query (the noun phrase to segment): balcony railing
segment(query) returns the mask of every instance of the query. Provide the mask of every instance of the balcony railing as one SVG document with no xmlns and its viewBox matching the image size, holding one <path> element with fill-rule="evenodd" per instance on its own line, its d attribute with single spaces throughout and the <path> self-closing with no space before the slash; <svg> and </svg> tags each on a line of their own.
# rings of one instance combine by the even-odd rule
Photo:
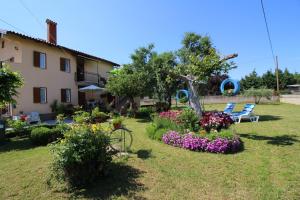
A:
<svg viewBox="0 0 300 200">
<path fill-rule="evenodd" d="M 104 87 L 105 83 L 105 79 L 98 74 L 96 73 L 92 73 L 88 72 L 80 73 L 75 72 L 75 81 L 80 84 L 94 84 L 99 86 Z"/>
</svg>

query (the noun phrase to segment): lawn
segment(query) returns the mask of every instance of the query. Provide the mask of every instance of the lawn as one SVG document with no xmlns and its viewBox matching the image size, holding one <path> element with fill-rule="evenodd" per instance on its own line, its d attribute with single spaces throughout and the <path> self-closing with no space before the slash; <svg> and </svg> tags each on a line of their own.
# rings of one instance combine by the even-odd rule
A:
<svg viewBox="0 0 300 200">
<path fill-rule="evenodd" d="M 113 166 L 109 176 L 93 184 L 89 188 L 71 192 L 66 191 L 63 186 L 48 186 L 47 181 L 49 174 L 49 165 L 51 161 L 51 154 L 48 147 L 33 147 L 27 139 L 15 139 L 0 147 L 0 199 L 65 199 L 69 198 L 80 199 L 216 199 L 300 199 L 300 106 L 285 104 L 278 105 L 258 105 L 255 110 L 262 117 L 259 123 L 244 122 L 233 126 L 240 135 L 245 145 L 244 151 L 234 154 L 225 155 L 208 153 L 193 152 L 169 146 L 157 141 L 153 141 L 146 136 L 145 127 L 150 123 L 146 120 L 126 119 L 127 127 L 133 130 L 134 137 L 133 152 L 127 159 L 117 160 Z M 225 105 L 207 105 L 205 110 L 223 109 Z"/>
</svg>

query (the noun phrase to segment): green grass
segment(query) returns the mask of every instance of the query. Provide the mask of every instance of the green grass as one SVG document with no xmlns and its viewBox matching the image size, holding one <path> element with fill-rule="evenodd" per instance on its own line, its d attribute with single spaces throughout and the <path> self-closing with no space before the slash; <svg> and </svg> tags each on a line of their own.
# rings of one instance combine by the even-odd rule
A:
<svg viewBox="0 0 300 200">
<path fill-rule="evenodd" d="M 172 147 L 148 138 L 145 129 L 149 122 L 142 120 L 130 119 L 126 120 L 127 127 L 133 130 L 134 138 L 132 153 L 128 158 L 117 162 L 112 168 L 111 175 L 95 183 L 88 188 L 72 192 L 68 192 L 59 186 L 49 187 L 47 181 L 51 159 L 51 154 L 48 147 L 32 147 L 27 139 L 14 140 L 0 147 L 0 199 L 66 199 L 70 198 L 79 199 L 300 199 L 300 106 L 283 104 L 279 105 L 258 105 L 254 111 L 262 117 L 259 123 L 244 122 L 233 127 L 240 134 L 245 146 L 245 150 L 236 154 L 223 155 L 217 154 L 194 152 Z M 206 105 L 206 110 L 217 109 L 223 109 L 225 105 Z M 241 104 L 237 110 L 241 109 Z"/>
</svg>

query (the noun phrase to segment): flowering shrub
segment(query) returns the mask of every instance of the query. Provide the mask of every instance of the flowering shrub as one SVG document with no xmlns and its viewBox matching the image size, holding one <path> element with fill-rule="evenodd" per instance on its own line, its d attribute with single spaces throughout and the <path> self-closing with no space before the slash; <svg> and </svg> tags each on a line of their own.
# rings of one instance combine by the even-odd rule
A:
<svg viewBox="0 0 300 200">
<path fill-rule="evenodd" d="M 64 134 L 64 138 L 52 146 L 52 150 L 54 157 L 52 165 L 52 171 L 55 178 L 60 181 L 66 181 L 71 187 L 75 187 L 82 186 L 95 181 L 99 177 L 105 173 L 108 169 L 112 160 L 112 153 L 109 149 L 109 140 L 108 136 L 99 131 L 101 129 L 97 129 L 97 135 L 92 131 L 90 126 L 81 124 L 72 126 L 72 129 L 68 131 Z"/>
<path fill-rule="evenodd" d="M 166 118 L 175 122 L 179 121 L 178 120 L 178 118 L 182 111 L 170 110 L 169 111 L 161 112 L 159 113 L 159 117 L 162 118 Z"/>
<path fill-rule="evenodd" d="M 163 135 L 162 140 L 165 144 L 171 145 L 176 147 L 180 147 L 186 149 L 188 149 L 194 151 L 204 151 L 214 153 L 225 153 L 236 152 L 242 148 L 242 144 L 240 140 L 237 136 L 232 137 L 231 139 L 219 137 L 213 140 L 209 140 L 208 138 L 203 138 L 191 133 L 186 134 L 182 135 L 179 133 L 175 131 L 168 131 L 167 133 Z"/>
<path fill-rule="evenodd" d="M 182 141 L 182 148 L 183 148 L 195 151 L 205 151 L 207 146 L 209 142 L 210 141 L 206 138 L 201 138 L 189 133 L 184 135 L 183 134 Z"/>
<path fill-rule="evenodd" d="M 229 115 L 223 112 L 204 112 L 202 118 L 199 123 L 200 123 L 200 126 L 208 132 L 213 129 L 214 130 L 220 131 L 223 128 L 229 128 L 230 125 L 234 123 L 234 122 Z"/>
<path fill-rule="evenodd" d="M 178 132 L 174 131 L 168 131 L 167 133 L 163 135 L 162 140 L 165 144 L 167 144 L 177 147 L 181 147 L 182 145 L 182 138 L 180 134 Z"/>
</svg>

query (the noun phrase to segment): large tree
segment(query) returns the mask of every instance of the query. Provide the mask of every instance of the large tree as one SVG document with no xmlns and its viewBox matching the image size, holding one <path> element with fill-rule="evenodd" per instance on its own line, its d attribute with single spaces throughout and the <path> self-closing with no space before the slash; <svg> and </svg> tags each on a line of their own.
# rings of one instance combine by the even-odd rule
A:
<svg viewBox="0 0 300 200">
<path fill-rule="evenodd" d="M 175 93 L 177 84 L 176 79 L 169 72 L 174 69 L 177 64 L 176 60 L 176 56 L 171 52 L 166 52 L 159 54 L 157 52 L 153 51 L 154 45 L 151 44 L 146 47 L 142 47 L 137 49 L 131 56 L 132 63 L 125 65 L 116 72 L 118 73 L 111 73 L 111 75 L 108 82 L 107 87 L 113 94 L 120 96 L 128 96 L 132 101 L 134 97 L 147 96 L 152 96 L 156 98 L 161 102 L 166 102 L 170 108 L 171 104 L 171 96 Z"/>
<path fill-rule="evenodd" d="M 167 103 L 169 108 L 171 107 L 171 102 L 172 96 L 176 91 L 177 87 L 179 83 L 177 78 L 171 74 L 170 75 L 170 71 L 173 71 L 177 65 L 176 58 L 176 56 L 171 52 L 166 52 L 159 54 L 155 54 L 155 56 L 153 56 L 152 65 L 152 71 L 154 75 L 153 86 L 154 89 L 153 93 L 156 98 L 161 102 L 163 102 Z"/>
<path fill-rule="evenodd" d="M 201 83 L 206 83 L 212 75 L 224 72 L 227 73 L 230 69 L 235 68 L 234 63 L 230 62 L 226 62 L 230 59 L 237 57 L 237 54 L 233 54 L 226 56 L 222 58 L 219 52 L 214 48 L 210 39 L 208 36 L 203 36 L 193 33 L 187 33 L 182 41 L 182 48 L 178 51 L 178 55 L 180 59 L 180 64 L 176 68 L 175 72 L 181 79 L 187 83 L 189 89 L 190 95 L 190 102 L 191 106 L 200 118 L 202 115 L 202 109 L 200 104 L 199 85 Z"/>
</svg>

